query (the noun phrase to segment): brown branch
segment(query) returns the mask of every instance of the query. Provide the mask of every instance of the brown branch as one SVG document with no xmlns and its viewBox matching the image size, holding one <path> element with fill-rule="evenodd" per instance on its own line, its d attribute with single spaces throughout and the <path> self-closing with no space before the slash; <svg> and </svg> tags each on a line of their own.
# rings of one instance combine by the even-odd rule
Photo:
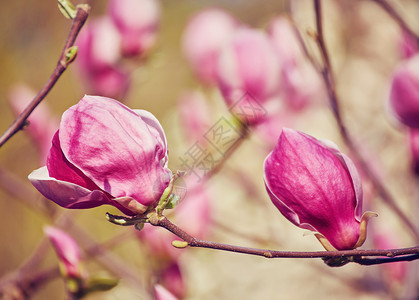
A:
<svg viewBox="0 0 419 300">
<path fill-rule="evenodd" d="M 355 262 L 362 265 L 366 265 L 387 263 L 397 261 L 407 261 L 419 259 L 419 246 L 409 248 L 378 250 L 355 250 L 333 251 L 298 252 L 294 251 L 280 251 L 245 247 L 219 243 L 215 242 L 207 241 L 195 238 L 187 233 L 163 216 L 159 217 L 150 218 L 150 223 L 155 226 L 159 226 L 168 230 L 186 242 L 185 246 L 213 249 L 246 254 L 260 256 L 267 258 L 310 258 L 337 259 L 348 258 L 347 262 Z M 382 258 L 376 259 L 366 258 L 366 256 L 380 257 Z"/>
<path fill-rule="evenodd" d="M 385 0 L 370 0 L 376 3 L 381 7 L 389 14 L 391 18 L 393 18 L 402 29 L 410 35 L 415 38 L 417 44 L 419 44 L 419 35 L 411 29 L 409 25 L 406 22 L 394 8 Z"/>
<path fill-rule="evenodd" d="M 339 102 L 335 87 L 333 72 L 324 38 L 322 22 L 322 17 L 321 0 L 314 0 L 315 11 L 316 15 L 317 39 L 323 62 L 322 76 L 326 86 L 329 97 L 330 105 L 338 125 L 339 131 L 344 141 L 355 157 L 363 171 L 368 176 L 384 203 L 388 205 L 393 211 L 410 230 L 414 236 L 416 242 L 419 242 L 419 234 L 418 230 L 414 224 L 400 208 L 394 198 L 371 168 L 364 157 L 360 153 L 357 148 L 344 123 L 340 109 Z"/>
<path fill-rule="evenodd" d="M 32 112 L 46 96 L 50 91 L 71 62 L 73 59 L 69 58 L 69 49 L 73 46 L 78 35 L 88 16 L 90 9 L 89 5 L 79 5 L 77 8 L 77 12 L 75 18 L 73 19 L 71 28 L 67 38 L 66 42 L 56 66 L 53 72 L 47 82 L 27 107 L 18 116 L 8 129 L 3 134 L 0 138 L 0 148 L 15 134 L 25 126 L 25 122 Z"/>
</svg>

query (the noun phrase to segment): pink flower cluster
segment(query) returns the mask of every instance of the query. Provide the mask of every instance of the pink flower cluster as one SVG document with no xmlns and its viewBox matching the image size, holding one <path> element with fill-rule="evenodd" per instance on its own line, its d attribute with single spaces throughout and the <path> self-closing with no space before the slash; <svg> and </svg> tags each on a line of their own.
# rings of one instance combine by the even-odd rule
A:
<svg viewBox="0 0 419 300">
<path fill-rule="evenodd" d="M 99 95 L 119 98 L 125 95 L 130 85 L 130 72 L 126 65 L 124 65 L 122 59 L 143 56 L 155 43 L 157 35 L 160 17 L 160 8 L 158 0 L 109 0 L 107 14 L 89 21 L 81 32 L 77 42 L 78 48 L 78 56 L 77 63 L 79 72 L 89 93 Z"/>
<path fill-rule="evenodd" d="M 279 98 L 283 101 L 282 105 L 293 110 L 300 110 L 315 101 L 323 95 L 323 88 L 320 78 L 306 57 L 295 29 L 288 19 L 281 17 L 274 18 L 269 25 L 268 33 L 242 24 L 224 10 L 214 8 L 199 12 L 191 18 L 186 27 L 183 38 L 183 51 L 196 75 L 206 84 L 217 84 L 227 104 L 236 115 L 243 115 L 243 111 L 250 105 L 257 106 L 266 106 L 271 110 L 275 107 L 280 106 Z M 267 117 L 265 113 L 243 120 L 247 124 L 256 124 L 264 121 Z M 235 105 L 244 97 L 248 98 L 239 105 Z"/>
</svg>

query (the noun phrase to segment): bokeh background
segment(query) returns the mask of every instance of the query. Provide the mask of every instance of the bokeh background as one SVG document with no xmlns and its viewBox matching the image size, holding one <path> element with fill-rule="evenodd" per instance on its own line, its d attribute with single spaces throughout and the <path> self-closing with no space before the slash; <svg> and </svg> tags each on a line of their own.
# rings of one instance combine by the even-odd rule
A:
<svg viewBox="0 0 419 300">
<path fill-rule="evenodd" d="M 389 115 L 386 105 L 390 73 L 401 60 L 399 48 L 401 32 L 397 24 L 372 1 L 324 1 L 324 18 L 326 39 L 335 73 L 345 121 L 358 146 L 397 200 L 401 208 L 418 224 L 418 191 L 412 173 L 405 129 Z M 339 268 L 329 268 L 319 259 L 268 259 L 204 249 L 190 249 L 182 258 L 189 290 L 187 299 L 398 299 L 408 295 L 412 297 L 418 291 L 417 264 L 412 262 L 401 285 L 394 282 L 382 266 L 365 267 L 352 264 Z M 158 117 L 165 129 L 169 144 L 169 165 L 172 170 L 178 169 L 181 163 L 179 157 L 191 146 L 182 135 L 176 104 L 184 91 L 195 89 L 204 90 L 215 112 L 214 121 L 228 112 L 218 91 L 202 89 L 181 52 L 180 42 L 185 24 L 193 13 L 212 6 L 221 7 L 249 26 L 264 29 L 273 16 L 291 13 L 311 53 L 318 58 L 316 47 L 309 33 L 315 31 L 312 1 L 257 1 L 244 0 L 222 1 L 180 1 L 162 1 L 162 16 L 158 42 L 146 62 L 137 65 L 132 75 L 132 87 L 125 100 L 130 107 L 148 110 Z M 304 231 L 287 222 L 271 203 L 264 190 L 262 163 L 269 150 L 255 133 L 235 152 L 220 172 L 209 183 L 212 195 L 213 219 L 209 240 L 253 247 L 300 251 L 323 250 L 313 235 L 303 236 Z M 36 91 L 40 89 L 54 68 L 71 23 L 61 15 L 54 1 L 18 1 L 3 3 L 0 13 L 0 130 L 4 131 L 15 119 L 7 100 L 14 84 L 23 83 Z M 3 280 L 21 266 L 34 252 L 43 237 L 43 226 L 54 222 L 36 208 L 42 201 L 41 196 L 29 183 L 26 175 L 40 166 L 37 151 L 25 132 L 19 132 L 0 149 L 0 276 Z M 86 211 L 67 211 L 57 207 L 59 212 L 70 216 L 70 221 L 58 222 L 85 248 L 96 242 L 114 241 L 108 248 L 117 259 L 114 269 L 103 266 L 96 258 L 88 258 L 86 264 L 89 272 L 104 272 L 116 278 L 124 270 L 135 279 L 121 278 L 120 284 L 110 292 L 93 294 L 87 299 L 149 299 L 143 288 L 148 283 L 147 259 L 131 228 L 121 228 L 106 221 L 104 214 L 113 208 L 102 207 Z M 345 152 L 346 148 L 340 137 L 326 99 L 293 118 L 292 126 L 318 138 L 333 140 Z M 378 212 L 380 216 L 370 222 L 370 234 L 394 232 L 399 247 L 414 246 L 414 241 L 396 217 L 380 200 L 366 180 L 364 184 L 366 208 Z M 72 65 L 44 100 L 58 118 L 69 107 L 77 103 L 85 92 Z M 65 297 L 63 280 L 57 276 L 33 294 L 33 299 L 61 299 Z M 419 32 L 419 1 L 392 1 L 410 26 Z M 48 243 L 44 242 L 48 255 L 35 270 L 55 265 L 57 260 Z M 92 1 L 91 17 L 104 13 L 107 1 Z M 242 185 L 244 180 L 250 180 L 254 194 Z M 362 249 L 375 247 L 370 238 Z M 89 235 L 80 235 L 80 227 Z"/>
</svg>

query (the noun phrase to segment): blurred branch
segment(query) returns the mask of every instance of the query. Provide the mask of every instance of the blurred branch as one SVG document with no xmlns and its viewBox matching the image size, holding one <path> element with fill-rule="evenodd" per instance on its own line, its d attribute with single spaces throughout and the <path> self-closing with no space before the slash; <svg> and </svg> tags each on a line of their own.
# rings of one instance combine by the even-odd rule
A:
<svg viewBox="0 0 419 300">
<path fill-rule="evenodd" d="M 281 251 L 253 248 L 244 247 L 207 241 L 195 238 L 187 233 L 163 216 L 159 217 L 154 215 L 149 217 L 149 222 L 153 225 L 163 227 L 182 239 L 184 243 L 177 241 L 178 243 L 174 242 L 174 246 L 180 248 L 184 248 L 188 246 L 193 247 L 206 248 L 226 251 L 246 254 L 260 256 L 267 258 L 323 258 L 329 266 L 340 266 L 350 262 L 354 262 L 363 265 L 367 265 L 388 263 L 398 261 L 410 261 L 419 259 L 419 246 L 408 248 L 381 250 L 355 250 L 333 251 L 300 252 L 292 251 Z M 367 258 L 367 256 L 377 257 L 381 256 L 381 258 Z M 339 261 L 339 264 L 331 264 L 335 261 Z"/>
<path fill-rule="evenodd" d="M 388 190 L 371 168 L 365 159 L 360 153 L 357 148 L 354 141 L 348 131 L 343 120 L 339 104 L 339 100 L 336 92 L 333 71 L 325 42 L 323 31 L 322 18 L 321 0 L 314 0 L 315 11 L 316 15 L 317 39 L 321 54 L 323 63 L 322 75 L 327 89 L 331 108 L 338 125 L 340 134 L 348 147 L 351 150 L 362 169 L 369 178 L 381 198 L 396 214 L 410 230 L 414 236 L 417 243 L 419 242 L 419 232 L 414 224 L 398 206 L 396 201 Z"/>
<path fill-rule="evenodd" d="M 410 35 L 415 38 L 417 44 L 418 43 L 419 45 L 419 35 L 411 29 L 409 25 L 406 22 L 400 15 L 390 4 L 387 0 L 370 0 L 376 3 L 387 12 L 390 16 L 390 17 L 394 19 L 402 29 Z"/>
<path fill-rule="evenodd" d="M 75 18 L 73 19 L 71 28 L 66 42 L 56 66 L 52 74 L 45 85 L 38 93 L 28 106 L 19 115 L 11 125 L 3 134 L 0 138 L 0 148 L 16 133 L 23 128 L 27 119 L 33 111 L 46 96 L 50 91 L 71 62 L 73 61 L 76 55 L 74 45 L 76 39 L 89 14 L 90 8 L 88 5 L 79 5 L 77 8 L 77 12 Z"/>
<path fill-rule="evenodd" d="M 234 143 L 223 156 L 222 158 L 205 176 L 206 180 L 211 178 L 221 170 L 224 165 L 232 155 L 242 144 L 249 136 L 250 134 L 250 130 L 248 126 L 246 124 L 240 123 L 240 127 L 239 129 L 240 133 L 238 138 Z"/>
<path fill-rule="evenodd" d="M 104 243 L 97 242 L 96 238 L 89 234 L 80 226 L 74 223 L 74 216 L 71 216 L 66 213 L 60 214 L 58 218 L 55 210 L 56 206 L 52 206 L 53 210 L 44 205 L 39 205 L 39 201 L 30 201 L 34 195 L 24 182 L 12 174 L 0 168 L 0 187 L 6 192 L 17 199 L 28 205 L 36 211 L 53 220 L 54 226 L 65 228 L 72 228 L 78 239 L 85 248 L 86 257 L 93 258 L 118 277 L 127 279 L 133 287 L 141 289 L 143 285 L 134 269 L 123 261 L 116 255 L 110 252 L 109 249 L 116 245 L 118 241 L 120 242 L 127 236 L 119 234 Z M 29 273 L 41 263 L 49 248 L 46 237 L 43 237 L 41 241 L 32 254 L 22 265 L 13 272 L 12 278 L 18 278 L 21 276 L 27 278 L 25 274 Z M 1 277 L 0 282 L 0 296 L 5 282 L 10 280 Z M 35 278 L 34 275 L 29 278 Z M 33 280 L 31 279 L 22 279 L 25 280 Z"/>
</svg>

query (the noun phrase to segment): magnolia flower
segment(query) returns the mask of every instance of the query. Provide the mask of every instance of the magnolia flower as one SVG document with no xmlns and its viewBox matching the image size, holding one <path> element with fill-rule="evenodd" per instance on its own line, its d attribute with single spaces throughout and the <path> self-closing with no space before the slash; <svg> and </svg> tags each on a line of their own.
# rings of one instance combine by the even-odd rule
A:
<svg viewBox="0 0 419 300">
<path fill-rule="evenodd" d="M 127 215 L 134 215 L 142 213 L 150 206 L 156 205 L 165 189 L 168 185 L 171 177 L 171 173 L 167 166 L 168 157 L 166 140 L 163 129 L 158 121 L 151 113 L 141 110 L 132 110 L 117 101 L 109 98 L 94 96 L 85 96 L 79 103 L 70 108 L 63 114 L 59 129 L 53 139 L 46 166 L 32 172 L 29 176 L 30 181 L 45 197 L 66 208 L 82 209 L 108 204 L 115 206 Z"/>
<path fill-rule="evenodd" d="M 394 72 L 391 84 L 390 99 L 390 105 L 392 110 L 400 122 L 401 122 L 407 126 L 415 128 L 419 128 L 419 53 L 409 59 L 401 63 L 401 64 Z"/>
<path fill-rule="evenodd" d="M 216 67 L 219 54 L 224 45 L 230 40 L 233 35 L 234 31 L 238 28 L 239 24 L 230 14 L 223 10 L 215 8 L 211 8 L 200 12 L 191 17 L 186 26 L 182 40 L 182 48 L 184 55 L 199 78 L 207 84 L 213 84 L 216 80 Z"/>
<path fill-rule="evenodd" d="M 266 158 L 264 164 L 264 178 L 267 191 L 273 203 L 286 218 L 298 227 L 314 231 L 317 238 L 327 250 L 340 250 L 353 249 L 362 245 L 366 237 L 366 225 L 367 219 L 374 214 L 368 212 L 362 215 L 362 190 L 360 178 L 351 160 L 337 149 L 336 145 L 330 142 L 327 144 L 303 133 L 290 129 L 284 128 L 274 149 Z"/>
<path fill-rule="evenodd" d="M 158 0 L 110 0 L 108 6 L 108 12 L 112 20 L 119 31 L 121 38 L 121 51 L 124 56 L 131 56 L 140 55 L 145 51 L 152 47 L 156 41 L 158 28 L 160 19 L 160 6 Z"/>
<path fill-rule="evenodd" d="M 79 278 L 83 278 L 81 263 L 81 255 L 80 250 L 77 244 L 72 237 L 63 231 L 57 228 L 48 226 L 44 228 L 44 232 L 51 242 L 57 255 L 59 259 L 62 272 L 65 277 Z"/>
</svg>

